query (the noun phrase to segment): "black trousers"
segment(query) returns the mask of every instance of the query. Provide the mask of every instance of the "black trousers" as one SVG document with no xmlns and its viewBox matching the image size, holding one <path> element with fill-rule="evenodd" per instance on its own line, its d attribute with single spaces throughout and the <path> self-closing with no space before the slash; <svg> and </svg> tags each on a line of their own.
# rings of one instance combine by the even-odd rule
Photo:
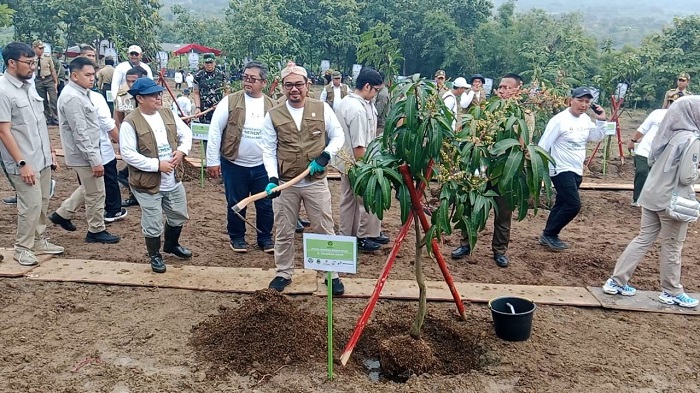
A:
<svg viewBox="0 0 700 393">
<path fill-rule="evenodd" d="M 560 173 L 550 178 L 556 190 L 556 199 L 549 216 L 543 234 L 554 237 L 558 236 L 562 229 L 576 217 L 581 208 L 581 204 L 579 192 L 579 188 L 583 177 L 573 172 L 568 171 Z"/>
<path fill-rule="evenodd" d="M 105 213 L 114 215 L 121 211 L 121 195 L 117 178 L 117 158 L 104 165 L 104 177 L 106 198 L 105 201 Z"/>
</svg>

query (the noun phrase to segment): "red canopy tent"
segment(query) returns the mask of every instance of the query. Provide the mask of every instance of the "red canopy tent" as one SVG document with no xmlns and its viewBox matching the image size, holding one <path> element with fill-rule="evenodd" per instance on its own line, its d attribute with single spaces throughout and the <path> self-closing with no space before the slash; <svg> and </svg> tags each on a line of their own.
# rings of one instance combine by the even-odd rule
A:
<svg viewBox="0 0 700 393">
<path fill-rule="evenodd" d="M 190 53 L 192 52 L 200 54 L 207 53 L 212 53 L 217 56 L 221 54 L 221 50 L 200 45 L 196 44 L 188 44 L 177 50 L 173 52 L 176 55 L 180 55 Z"/>
</svg>

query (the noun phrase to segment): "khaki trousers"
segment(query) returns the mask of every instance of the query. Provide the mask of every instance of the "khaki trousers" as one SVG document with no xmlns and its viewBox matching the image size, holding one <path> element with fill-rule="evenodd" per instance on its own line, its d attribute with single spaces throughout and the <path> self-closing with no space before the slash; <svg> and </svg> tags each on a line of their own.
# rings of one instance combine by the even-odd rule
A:
<svg viewBox="0 0 700 393">
<path fill-rule="evenodd" d="M 49 201 L 49 197 L 51 181 L 51 169 L 48 167 L 40 171 L 35 173 L 36 181 L 34 185 L 29 185 L 25 183 L 19 175 L 9 175 L 15 187 L 17 196 L 17 211 L 18 217 L 17 224 L 16 241 L 14 246 L 15 252 L 20 252 L 34 249 L 35 241 L 41 240 L 46 229 L 47 212 Z"/>
<path fill-rule="evenodd" d="M 636 268 L 643 258 L 648 250 L 659 237 L 661 245 L 659 255 L 661 289 L 674 296 L 683 294 L 683 288 L 680 283 L 681 267 L 681 255 L 688 228 L 688 223 L 674 220 L 667 215 L 665 211 L 651 211 L 642 207 L 641 227 L 639 233 L 627 247 L 618 259 L 612 277 L 619 285 L 627 285 Z"/>
<path fill-rule="evenodd" d="M 189 219 L 187 207 L 187 202 L 185 189 L 181 181 L 173 191 L 160 191 L 155 194 L 139 191 L 132 188 L 131 190 L 138 201 L 141 209 L 141 221 L 142 231 L 145 237 L 160 237 L 164 230 L 163 221 L 163 213 L 165 213 L 166 221 L 167 225 L 171 227 L 182 227 Z"/>
<path fill-rule="evenodd" d="M 98 233 L 105 230 L 104 216 L 105 208 L 105 200 L 106 196 L 105 189 L 104 177 L 95 178 L 93 175 L 91 167 L 73 167 L 77 174 L 81 184 L 72 194 L 71 196 L 62 203 L 57 212 L 60 216 L 66 219 L 71 219 L 79 207 L 84 205 L 88 224 L 88 232 L 94 233 Z"/>
<path fill-rule="evenodd" d="M 341 193 L 339 211 L 340 215 L 339 230 L 339 235 L 350 236 L 355 236 L 359 238 L 371 238 L 380 236 L 381 222 L 377 216 L 366 211 L 362 198 L 354 194 L 348 176 L 341 173 Z"/>
<path fill-rule="evenodd" d="M 331 193 L 328 187 L 328 180 L 324 178 L 303 187 L 290 187 L 281 192 L 280 196 L 273 200 L 274 222 L 276 229 L 274 252 L 275 262 L 278 276 L 291 279 L 294 270 L 295 252 L 294 243 L 295 231 L 302 200 L 311 225 L 312 232 L 318 234 L 335 235 L 331 204 Z"/>
</svg>

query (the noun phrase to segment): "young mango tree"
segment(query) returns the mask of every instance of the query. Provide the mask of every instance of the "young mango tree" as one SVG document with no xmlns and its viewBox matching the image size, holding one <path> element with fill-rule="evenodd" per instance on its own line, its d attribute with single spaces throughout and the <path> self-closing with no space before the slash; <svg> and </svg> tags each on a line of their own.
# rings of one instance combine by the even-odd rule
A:
<svg viewBox="0 0 700 393">
<path fill-rule="evenodd" d="M 370 142 L 365 157 L 349 169 L 349 176 L 354 192 L 363 198 L 365 208 L 381 219 L 394 202 L 393 189 L 397 192 L 403 224 L 413 213 L 416 223 L 415 227 L 416 241 L 415 274 L 420 289 L 418 313 L 409 335 L 418 341 L 426 312 L 426 290 L 422 268 L 422 247 L 458 229 L 467 232 L 471 248 L 475 247 L 478 233 L 484 229 L 491 210 L 495 208 L 495 197 L 503 195 L 517 214 L 518 221 L 524 219 L 530 207 L 530 198 L 538 200 L 544 183 L 547 196 L 552 195 L 548 175 L 548 163 L 553 160 L 544 150 L 531 143 L 524 109 L 517 99 L 505 100 L 495 97 L 471 110 L 469 114 L 463 117 L 461 131 L 454 132 L 452 125 L 455 118 L 443 102 L 435 85 L 414 75 L 409 83 L 396 85 L 392 90 L 393 103 L 382 138 Z M 426 207 L 432 210 L 430 227 L 423 231 L 418 223 L 420 212 Z M 431 185 L 430 194 L 438 196 L 431 200 L 426 192 L 422 195 L 411 195 L 410 189 L 417 193 L 420 183 Z M 424 199 L 430 206 L 422 206 L 419 199 Z"/>
</svg>

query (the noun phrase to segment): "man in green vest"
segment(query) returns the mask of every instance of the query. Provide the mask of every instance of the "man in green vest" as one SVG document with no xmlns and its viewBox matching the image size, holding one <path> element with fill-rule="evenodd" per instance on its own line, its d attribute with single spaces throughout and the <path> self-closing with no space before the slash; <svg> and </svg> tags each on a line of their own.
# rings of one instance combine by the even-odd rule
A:
<svg viewBox="0 0 700 393">
<path fill-rule="evenodd" d="M 331 206 L 331 193 L 328 186 L 325 169 L 331 158 L 344 145 L 344 135 L 343 130 L 330 106 L 320 101 L 307 97 L 308 77 L 305 69 L 290 63 L 281 73 L 281 79 L 287 102 L 271 109 L 265 116 L 262 138 L 263 160 L 269 179 L 266 191 L 273 200 L 274 218 L 276 233 L 274 252 L 277 274 L 268 287 L 281 292 L 292 280 L 295 256 L 294 240 L 295 228 L 302 200 L 309 217 L 313 233 L 334 235 L 334 225 Z M 297 183 L 281 192 L 271 192 L 278 185 L 287 182 L 304 172 L 309 167 L 310 174 Z M 332 293 L 337 296 L 344 294 L 344 285 L 335 273 L 332 282 Z"/>
<path fill-rule="evenodd" d="M 249 249 L 245 239 L 246 230 L 245 222 L 232 211 L 231 207 L 250 195 L 264 191 L 269 179 L 263 163 L 262 150 L 262 126 L 265 115 L 273 106 L 273 100 L 262 92 L 266 85 L 268 70 L 265 64 L 256 61 L 252 61 L 246 64 L 242 75 L 243 89 L 224 97 L 218 105 L 213 114 L 208 136 L 207 153 L 207 172 L 213 178 L 223 177 L 227 204 L 227 229 L 230 239 L 230 246 L 233 251 L 243 253 Z M 274 253 L 274 244 L 272 240 L 273 218 L 272 200 L 263 199 L 255 202 L 256 226 L 260 231 L 257 235 L 258 246 L 266 253 Z M 245 218 L 246 208 L 239 213 Z"/>
<path fill-rule="evenodd" d="M 340 101 L 346 97 L 349 92 L 352 92 L 347 85 L 341 82 L 342 78 L 342 74 L 338 71 L 334 71 L 332 74 L 332 82 L 326 85 L 319 99 L 329 104 L 333 110 L 335 110 Z"/>
<path fill-rule="evenodd" d="M 191 147 L 192 139 L 191 129 L 168 108 L 162 105 L 162 88 L 149 78 L 139 78 L 128 91 L 136 101 L 137 108 L 127 116 L 121 126 L 119 141 L 121 155 L 129 168 L 129 183 L 133 193 L 139 202 L 142 211 L 141 224 L 152 269 L 155 273 L 163 273 L 167 270 L 160 251 L 161 235 L 164 231 L 163 251 L 184 259 L 192 258 L 192 252 L 178 243 L 184 224 L 189 220 L 185 190 L 181 180 L 184 170 L 181 164 Z M 163 212 L 166 218 L 165 228 L 163 228 Z"/>
</svg>

